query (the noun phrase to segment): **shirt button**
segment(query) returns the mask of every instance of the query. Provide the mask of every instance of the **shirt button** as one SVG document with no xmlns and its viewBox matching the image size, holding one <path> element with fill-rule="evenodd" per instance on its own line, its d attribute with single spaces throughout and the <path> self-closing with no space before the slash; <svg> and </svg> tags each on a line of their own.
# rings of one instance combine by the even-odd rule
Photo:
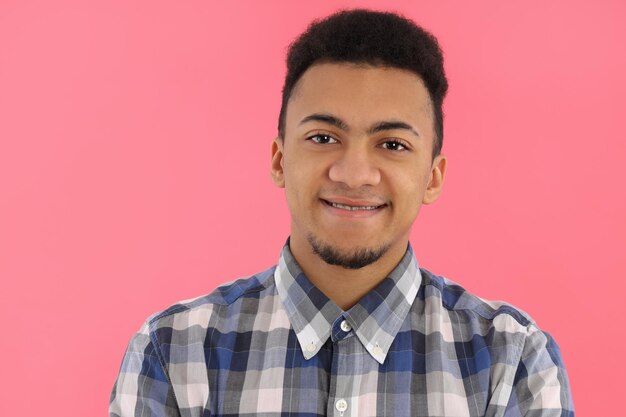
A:
<svg viewBox="0 0 626 417">
<path fill-rule="evenodd" d="M 375 346 L 373 349 L 373 351 L 374 355 L 379 356 L 383 354 L 383 350 L 379 346 Z"/>
<path fill-rule="evenodd" d="M 316 347 L 314 343 L 312 343 L 307 345 L 306 350 L 309 352 L 314 352 L 316 349 Z"/>
<path fill-rule="evenodd" d="M 352 328 L 350 324 L 345 320 L 344 320 L 340 323 L 340 327 L 342 331 L 347 332 L 351 331 Z"/>
<path fill-rule="evenodd" d="M 347 409 L 348 405 L 346 400 L 344 399 L 340 399 L 336 401 L 335 406 L 338 411 L 342 413 Z"/>
</svg>

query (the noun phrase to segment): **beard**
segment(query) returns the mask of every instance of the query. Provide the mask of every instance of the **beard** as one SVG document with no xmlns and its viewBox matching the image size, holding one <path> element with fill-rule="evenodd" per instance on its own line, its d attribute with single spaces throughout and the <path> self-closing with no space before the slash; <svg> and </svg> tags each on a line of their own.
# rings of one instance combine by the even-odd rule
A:
<svg viewBox="0 0 626 417">
<path fill-rule="evenodd" d="M 358 247 L 348 251 L 345 251 L 328 244 L 321 242 L 311 234 L 308 234 L 307 239 L 315 254 L 319 256 L 322 260 L 328 264 L 338 266 L 347 269 L 359 269 L 369 265 L 375 262 L 383 256 L 390 248 L 390 244 L 386 244 L 376 248 L 372 248 Z"/>
</svg>

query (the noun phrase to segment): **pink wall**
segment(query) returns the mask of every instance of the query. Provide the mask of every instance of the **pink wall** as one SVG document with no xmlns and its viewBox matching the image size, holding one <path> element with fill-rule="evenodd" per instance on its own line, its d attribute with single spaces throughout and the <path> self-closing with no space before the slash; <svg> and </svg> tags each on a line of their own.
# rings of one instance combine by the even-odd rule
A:
<svg viewBox="0 0 626 417">
<path fill-rule="evenodd" d="M 626 250 L 625 142 L 624 129 L 626 2 L 610 1 L 501 2 L 329 1 L 301 7 L 304 2 L 210 2 L 43 1 L 3 0 L 0 6 L 0 311 L 3 320 L 1 342 L 0 415 L 104 416 L 111 388 L 129 338 L 148 315 L 176 301 L 209 292 L 219 283 L 264 269 L 275 262 L 288 232 L 288 213 L 281 190 L 274 189 L 269 176 L 269 146 L 275 132 L 284 67 L 284 48 L 312 20 L 343 6 L 363 5 L 400 11 L 432 30 L 443 44 L 451 87 L 447 101 L 444 151 L 449 157 L 448 180 L 441 200 L 422 210 L 412 237 L 420 265 L 455 280 L 482 297 L 507 300 L 529 312 L 559 342 L 570 374 L 578 415 L 612 415 L 623 399 Z"/>
</svg>

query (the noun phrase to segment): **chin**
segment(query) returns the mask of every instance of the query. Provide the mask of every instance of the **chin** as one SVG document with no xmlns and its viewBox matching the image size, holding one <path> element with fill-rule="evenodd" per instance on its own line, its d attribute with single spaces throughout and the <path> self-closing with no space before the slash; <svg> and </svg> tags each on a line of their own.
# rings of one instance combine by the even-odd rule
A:
<svg viewBox="0 0 626 417">
<path fill-rule="evenodd" d="M 381 244 L 368 246 L 360 244 L 350 245 L 343 241 L 341 245 L 337 245 L 331 242 L 319 239 L 312 234 L 308 234 L 307 239 L 314 253 L 321 259 L 328 264 L 350 269 L 359 269 L 372 264 L 380 259 L 388 251 L 390 244 Z"/>
</svg>

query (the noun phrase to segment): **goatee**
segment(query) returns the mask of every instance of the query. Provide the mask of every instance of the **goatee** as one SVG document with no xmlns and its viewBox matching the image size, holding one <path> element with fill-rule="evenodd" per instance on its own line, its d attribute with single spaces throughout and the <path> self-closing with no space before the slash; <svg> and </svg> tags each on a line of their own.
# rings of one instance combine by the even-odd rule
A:
<svg viewBox="0 0 626 417">
<path fill-rule="evenodd" d="M 390 248 L 389 244 L 383 245 L 377 248 L 370 248 L 358 247 L 347 253 L 330 245 L 320 242 L 312 234 L 308 234 L 307 239 L 315 254 L 319 256 L 327 264 L 339 266 L 348 269 L 359 269 L 369 265 L 375 262 L 383 256 Z"/>
</svg>

